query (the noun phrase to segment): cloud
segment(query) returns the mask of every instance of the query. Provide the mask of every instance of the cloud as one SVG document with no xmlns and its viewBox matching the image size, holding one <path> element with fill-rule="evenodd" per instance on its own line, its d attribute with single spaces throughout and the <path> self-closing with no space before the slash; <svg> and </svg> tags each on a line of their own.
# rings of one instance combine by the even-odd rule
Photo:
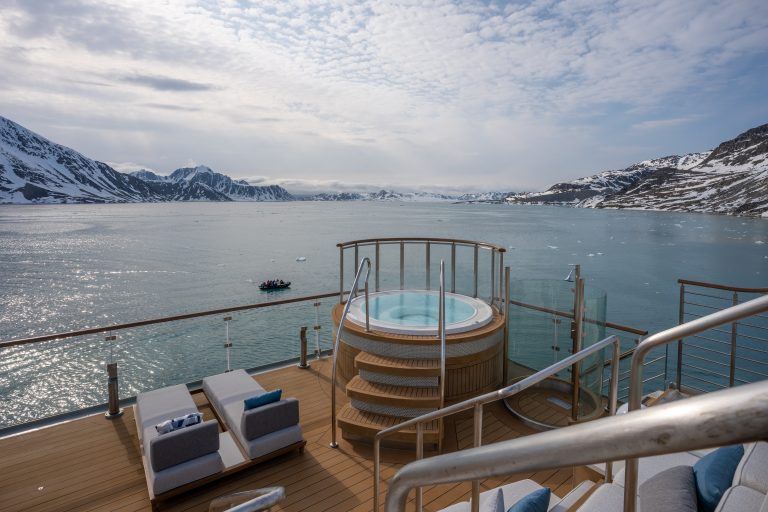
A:
<svg viewBox="0 0 768 512">
<path fill-rule="evenodd" d="M 207 84 L 169 77 L 140 75 L 130 75 L 122 77 L 123 81 L 148 87 L 160 91 L 179 91 L 183 92 L 190 91 L 207 91 L 215 88 L 213 85 Z"/>
<path fill-rule="evenodd" d="M 69 0 L 65 2 L 0 1 L 0 111 L 23 124 L 30 119 L 46 135 L 57 136 L 87 155 L 104 160 L 141 161 L 159 169 L 173 169 L 186 159 L 204 161 L 235 176 L 256 173 L 300 180 L 407 184 L 446 183 L 452 186 L 535 187 L 665 154 L 700 150 L 761 122 L 768 111 L 759 105 L 768 58 L 768 3 L 761 0 L 653 0 L 641 1 L 575 0 L 498 3 L 481 1 L 400 3 L 347 0 L 288 0 L 279 3 L 187 0 L 154 3 L 151 10 L 140 0 Z M 707 119 L 718 119 L 717 127 L 699 128 Z"/>
<path fill-rule="evenodd" d="M 698 119 L 698 116 L 689 116 L 687 117 L 674 118 L 666 119 L 648 120 L 637 123 L 632 126 L 633 128 L 642 129 L 652 129 L 677 126 L 694 122 Z"/>
</svg>

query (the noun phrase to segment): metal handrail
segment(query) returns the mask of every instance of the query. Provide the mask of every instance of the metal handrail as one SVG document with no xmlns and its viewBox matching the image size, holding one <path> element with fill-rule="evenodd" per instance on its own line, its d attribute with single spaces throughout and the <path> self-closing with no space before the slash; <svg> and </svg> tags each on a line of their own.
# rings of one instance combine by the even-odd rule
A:
<svg viewBox="0 0 768 512">
<path fill-rule="evenodd" d="M 653 335 L 646 339 L 637 346 L 631 362 L 629 405 L 629 411 L 640 409 L 643 383 L 642 371 L 644 358 L 653 349 L 705 331 L 732 322 L 768 311 L 768 295 L 752 300 L 686 323 L 674 327 Z M 636 504 L 638 469 L 638 463 L 637 459 L 626 460 L 624 507 L 624 512 L 635 512 Z M 713 430 L 708 427 L 707 431 Z"/>
<path fill-rule="evenodd" d="M 357 261 L 360 247 L 375 246 L 375 291 L 379 292 L 380 278 L 380 246 L 385 245 L 399 245 L 399 266 L 400 290 L 405 288 L 405 244 L 423 244 L 425 248 L 425 267 L 426 289 L 431 290 L 430 251 L 432 245 L 445 245 L 451 247 L 451 292 L 456 293 L 456 246 L 474 247 L 474 297 L 478 296 L 479 263 L 478 256 L 479 249 L 491 250 L 490 273 L 490 305 L 502 300 L 504 259 L 505 247 L 486 242 L 460 239 L 421 237 L 402 237 L 396 238 L 363 239 L 337 243 L 339 251 L 339 301 L 343 303 L 344 283 L 344 253 L 346 249 L 353 248 L 355 261 Z M 498 278 L 496 277 L 497 255 L 498 252 Z"/>
<path fill-rule="evenodd" d="M 70 338 L 84 335 L 99 334 L 109 331 L 115 331 L 144 326 L 228 313 L 254 309 L 258 309 L 331 297 L 339 295 L 335 292 L 325 293 L 267 302 L 236 306 L 225 308 L 183 314 L 146 320 L 90 328 L 79 330 L 18 339 L 0 342 L 0 349 L 48 341 Z"/>
<path fill-rule="evenodd" d="M 732 291 L 746 293 L 768 293 L 768 288 L 754 288 L 738 287 L 726 285 L 696 281 L 684 279 L 677 279 L 679 284 L 685 284 L 699 287 L 717 289 L 727 291 Z"/>
<path fill-rule="evenodd" d="M 369 316 L 368 297 L 369 293 L 368 288 L 368 280 L 370 273 L 371 263 L 369 258 L 366 257 L 361 260 L 339 323 L 335 340 L 333 354 L 331 385 L 331 430 L 332 440 L 330 444 L 331 448 L 338 448 L 338 444 L 336 440 L 336 382 L 337 360 L 341 335 L 350 306 L 353 299 L 357 293 L 359 282 L 364 266 L 367 266 L 364 288 L 365 298 L 366 322 L 366 332 L 370 331 Z"/>
<path fill-rule="evenodd" d="M 251 491 L 247 491 L 233 494 L 214 499 L 209 506 L 209 511 L 214 510 L 222 510 L 217 507 L 222 505 L 226 506 L 230 501 L 241 499 L 261 492 L 261 494 L 249 500 L 224 510 L 224 512 L 257 512 L 267 510 L 276 505 L 285 498 L 285 491 L 283 487 L 272 487 Z"/>
<path fill-rule="evenodd" d="M 647 330 L 640 329 L 611 322 L 585 318 L 583 322 L 597 325 L 632 334 L 643 336 L 649 334 Z M 573 319 L 574 315 L 572 311 L 568 312 L 531 304 L 510 299 L 509 304 L 525 308 L 566 318 Z"/>
<path fill-rule="evenodd" d="M 390 482 L 385 507 L 386 512 L 404 511 L 409 491 L 418 486 L 445 484 L 477 479 L 502 477 L 512 474 L 531 473 L 555 468 L 579 466 L 632 457 L 649 456 L 761 440 L 768 429 L 768 382 L 761 382 L 720 391 L 621 415 L 609 417 L 567 427 L 413 462 L 400 469 Z"/>
<path fill-rule="evenodd" d="M 522 391 L 567 368 L 589 356 L 613 344 L 612 365 L 612 372 L 609 403 L 611 415 L 615 414 L 618 389 L 618 359 L 620 351 L 620 339 L 614 335 L 606 338 L 546 368 L 507 387 L 472 398 L 403 422 L 378 432 L 374 439 L 374 511 L 378 510 L 378 505 L 380 450 L 381 439 L 412 425 L 421 425 L 427 422 L 439 419 L 469 409 L 474 409 L 474 430 L 475 446 L 479 447 L 482 434 L 482 407 L 486 404 L 506 398 Z M 472 510 L 476 512 L 479 505 L 477 498 L 479 486 L 473 486 L 473 501 Z M 612 481 L 611 466 L 606 467 L 606 481 Z M 434 482 L 424 482 L 430 484 Z"/>
</svg>

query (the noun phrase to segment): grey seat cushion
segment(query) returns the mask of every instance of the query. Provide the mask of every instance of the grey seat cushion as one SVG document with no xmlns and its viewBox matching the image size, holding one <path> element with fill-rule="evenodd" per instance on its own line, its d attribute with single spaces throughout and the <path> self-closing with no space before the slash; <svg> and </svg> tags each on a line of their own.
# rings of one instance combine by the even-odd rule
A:
<svg viewBox="0 0 768 512">
<path fill-rule="evenodd" d="M 688 452 L 674 453 L 642 458 L 639 461 L 638 478 L 638 485 L 640 485 L 655 475 L 670 468 L 681 465 L 686 465 L 693 466 L 700 458 Z M 625 468 L 615 474 L 614 483 L 623 486 L 624 484 Z"/>
<path fill-rule="evenodd" d="M 578 510 L 580 512 L 615 512 L 623 510 L 624 496 L 624 488 L 616 484 L 602 484 L 597 488 L 581 506 Z M 643 507 L 637 507 L 640 512 L 644 511 Z"/>
<path fill-rule="evenodd" d="M 149 443 L 149 457 L 153 470 L 157 472 L 211 453 L 217 452 L 219 448 L 218 421 L 208 421 L 199 424 L 179 429 L 172 432 L 154 437 Z"/>
<path fill-rule="evenodd" d="M 657 512 L 697 512 L 697 502 L 696 485 L 692 466 L 681 465 L 666 470 L 650 478 L 639 487 L 639 501 L 642 509 Z"/>
<path fill-rule="evenodd" d="M 243 412 L 241 419 L 241 431 L 244 437 L 249 441 L 270 433 L 299 424 L 299 403 L 297 399 L 293 398 L 290 398 L 276 402 Z"/>
</svg>

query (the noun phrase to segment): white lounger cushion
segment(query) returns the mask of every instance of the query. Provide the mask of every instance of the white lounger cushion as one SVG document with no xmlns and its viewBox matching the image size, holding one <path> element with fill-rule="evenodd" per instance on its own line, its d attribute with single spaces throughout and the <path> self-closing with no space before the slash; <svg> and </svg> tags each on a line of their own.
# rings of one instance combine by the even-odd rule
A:
<svg viewBox="0 0 768 512">
<path fill-rule="evenodd" d="M 714 512 L 759 512 L 766 498 L 764 494 L 748 487 L 739 485 L 730 488 L 726 490 L 717 507 Z"/>
<path fill-rule="evenodd" d="M 207 377 L 203 381 L 203 388 L 208 398 L 214 405 L 230 431 L 245 449 L 249 458 L 254 459 L 268 454 L 288 445 L 301 442 L 303 438 L 301 427 L 297 424 L 251 440 L 247 440 L 241 428 L 241 421 L 244 410 L 244 399 L 267 392 L 256 381 L 243 370 L 235 371 Z"/>
<path fill-rule="evenodd" d="M 207 377 L 203 381 L 203 388 L 207 396 L 215 395 L 217 401 L 223 405 L 225 405 L 238 400 L 242 402 L 245 399 L 265 393 L 265 389 L 257 382 L 243 369 L 240 369 L 229 372 Z"/>
<path fill-rule="evenodd" d="M 224 469 L 223 463 L 219 452 L 215 452 L 177 465 L 158 472 L 153 472 L 149 467 L 149 472 L 150 484 L 155 495 L 161 494 L 180 486 L 217 473 Z"/>
<path fill-rule="evenodd" d="M 638 486 L 643 484 L 647 480 L 655 475 L 673 467 L 683 465 L 693 466 L 700 458 L 688 452 L 679 452 L 670 454 L 641 458 L 639 463 L 638 478 Z M 624 485 L 625 469 L 623 469 L 616 474 L 613 483 L 623 487 Z"/>
<path fill-rule="evenodd" d="M 735 471 L 733 482 L 734 486 L 740 485 L 749 487 L 764 494 L 768 494 L 768 443 L 764 442 L 758 442 L 745 446 L 745 453 Z"/>
<path fill-rule="evenodd" d="M 136 412 L 140 429 L 140 435 L 150 427 L 154 430 L 154 426 L 162 421 L 185 415 L 190 413 L 199 412 L 190 394 L 185 385 L 176 385 L 137 394 L 136 405 Z"/>
<path fill-rule="evenodd" d="M 623 510 L 624 490 L 622 486 L 615 484 L 602 484 L 595 491 L 578 510 L 578 512 L 615 512 Z M 638 502 L 637 511 L 641 512 Z"/>
</svg>

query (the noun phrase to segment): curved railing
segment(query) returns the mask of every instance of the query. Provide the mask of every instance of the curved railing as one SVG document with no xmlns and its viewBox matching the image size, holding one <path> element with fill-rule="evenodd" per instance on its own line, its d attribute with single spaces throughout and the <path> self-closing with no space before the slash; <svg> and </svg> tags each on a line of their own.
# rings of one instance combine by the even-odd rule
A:
<svg viewBox="0 0 768 512">
<path fill-rule="evenodd" d="M 381 257 L 380 250 L 382 246 L 393 245 L 399 245 L 399 267 L 400 289 L 405 289 L 405 262 L 406 246 L 423 246 L 425 259 L 425 289 L 431 290 L 431 250 L 433 246 L 450 246 L 451 290 L 452 294 L 456 292 L 456 281 L 457 247 L 469 247 L 473 249 L 473 297 L 478 297 L 480 265 L 480 257 L 478 253 L 482 250 L 489 251 L 491 256 L 489 276 L 490 286 L 490 304 L 492 305 L 503 297 L 503 273 L 505 248 L 495 244 L 479 241 L 444 238 L 422 237 L 402 237 L 394 238 L 362 239 L 338 243 L 340 276 L 339 291 L 339 300 L 343 303 L 345 269 L 344 264 L 346 251 L 354 251 L 354 262 L 359 261 L 359 253 L 361 248 L 374 247 L 373 263 L 374 267 L 374 291 L 380 291 Z"/>
<path fill-rule="evenodd" d="M 361 260 L 346 303 L 340 319 L 334 344 L 333 354 L 331 384 L 331 430 L 332 440 L 330 444 L 331 448 L 337 448 L 338 444 L 336 440 L 336 386 L 337 358 L 341 336 L 350 306 L 358 290 L 359 282 L 364 267 L 367 268 L 365 279 L 365 289 L 366 331 L 369 331 L 368 284 L 368 279 L 370 274 L 371 264 L 370 259 L 366 257 Z"/>
<path fill-rule="evenodd" d="M 609 414 L 614 416 L 617 406 L 618 378 L 618 360 L 620 351 L 619 340 L 616 336 L 610 336 L 542 370 L 511 385 L 495 391 L 489 392 L 403 422 L 378 432 L 374 440 L 374 512 L 379 510 L 378 501 L 380 470 L 380 443 L 383 438 L 408 427 L 416 425 L 418 434 L 425 423 L 443 418 L 469 409 L 473 409 L 473 433 L 474 447 L 481 447 L 483 420 L 483 405 L 504 399 L 521 392 L 562 371 L 577 364 L 587 357 L 610 347 L 612 348 L 612 374 L 609 399 L 608 400 Z M 472 512 L 477 512 L 479 503 L 479 481 L 473 479 L 472 488 Z M 421 512 L 420 486 L 416 486 L 417 490 L 416 512 Z M 610 482 L 612 478 L 610 462 L 606 468 L 606 480 Z M 422 455 L 417 446 L 417 459 L 422 460 Z M 462 451 L 451 454 L 462 458 Z M 423 482 L 431 484 L 437 482 Z"/>
</svg>

